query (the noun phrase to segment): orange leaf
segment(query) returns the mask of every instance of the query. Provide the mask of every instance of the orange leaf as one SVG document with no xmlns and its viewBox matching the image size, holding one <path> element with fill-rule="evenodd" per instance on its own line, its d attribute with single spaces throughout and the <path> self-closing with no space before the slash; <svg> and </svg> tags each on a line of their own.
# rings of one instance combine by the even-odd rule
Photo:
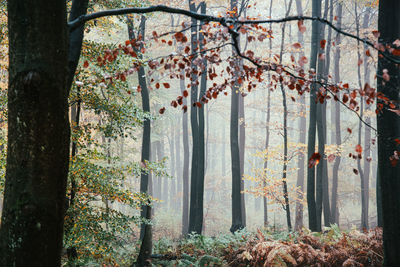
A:
<svg viewBox="0 0 400 267">
<path fill-rule="evenodd" d="M 314 166 L 318 165 L 319 162 L 321 158 L 321 155 L 318 153 L 314 153 L 309 160 L 308 167 L 311 168 L 316 167 Z"/>
</svg>

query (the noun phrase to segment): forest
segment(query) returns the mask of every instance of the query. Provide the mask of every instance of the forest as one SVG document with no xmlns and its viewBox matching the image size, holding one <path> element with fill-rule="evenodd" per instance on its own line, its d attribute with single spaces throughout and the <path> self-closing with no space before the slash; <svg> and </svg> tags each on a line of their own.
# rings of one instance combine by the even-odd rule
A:
<svg viewBox="0 0 400 267">
<path fill-rule="evenodd" d="M 396 0 L 122 0 L 0 0 L 0 267 L 23 266 L 281 266 L 400 266 L 400 1 Z"/>
</svg>

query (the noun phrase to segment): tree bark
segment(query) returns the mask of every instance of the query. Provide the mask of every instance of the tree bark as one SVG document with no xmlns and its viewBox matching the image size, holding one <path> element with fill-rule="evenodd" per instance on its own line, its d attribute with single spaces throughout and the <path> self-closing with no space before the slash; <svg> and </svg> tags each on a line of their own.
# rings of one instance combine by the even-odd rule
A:
<svg viewBox="0 0 400 267">
<path fill-rule="evenodd" d="M 378 105 L 383 105 L 383 107 L 377 115 L 378 147 L 378 166 L 381 190 L 383 223 L 384 227 L 383 235 L 384 247 L 384 266 L 400 266 L 400 231 L 399 227 L 400 223 L 400 200 L 399 196 L 400 188 L 400 164 L 399 160 L 396 161 L 395 153 L 399 154 L 400 147 L 394 140 L 400 136 L 400 117 L 395 113 L 389 110 L 391 108 L 382 101 L 378 100 Z M 400 10 L 400 2 L 396 0 L 386 0 L 384 1 L 379 1 L 379 10 L 378 29 L 380 33 L 379 42 L 384 46 L 393 46 L 393 42 L 400 37 L 400 18 L 397 11 Z M 377 75 L 378 79 L 377 83 L 378 91 L 396 104 L 396 109 L 399 109 L 398 104 L 400 100 L 399 91 L 400 84 L 399 71 L 398 67 L 392 62 L 384 58 L 379 57 Z M 394 57 L 389 51 L 384 51 L 388 56 Z M 389 79 L 384 79 L 385 74 L 389 75 Z M 398 61 L 400 57 L 395 57 Z"/>
<path fill-rule="evenodd" d="M 299 153 L 297 165 L 298 167 L 297 177 L 297 181 L 296 185 L 299 191 L 297 195 L 298 200 L 296 202 L 295 225 L 295 230 L 298 231 L 304 226 L 303 221 L 303 202 L 299 199 L 303 199 L 304 189 L 304 174 L 305 156 L 303 153 Z M 306 144 L 306 127 L 307 121 L 305 115 L 302 114 L 306 114 L 306 105 L 305 96 L 301 94 L 299 104 L 299 112 L 298 110 L 300 116 L 299 121 L 299 132 L 300 130 L 299 139 L 299 144 Z M 299 16 L 303 16 L 302 0 L 296 0 L 297 12 Z M 298 40 L 300 44 L 304 47 L 304 39 L 303 35 L 299 30 L 298 35 Z M 304 50 L 302 49 L 299 56 L 299 59 L 304 56 Z"/>
<path fill-rule="evenodd" d="M 332 170 L 332 181 L 331 204 L 331 222 L 339 225 L 338 214 L 337 200 L 338 196 L 337 192 L 338 190 L 338 173 L 341 160 L 341 154 L 336 155 L 334 163 Z M 332 135 L 332 140 L 335 140 L 335 143 L 338 148 L 341 144 L 341 128 L 340 124 L 341 122 L 340 107 L 340 103 L 335 100 L 334 107 L 332 110 L 331 117 L 331 121 L 335 123 L 335 129 Z M 340 82 L 340 64 L 341 52 L 340 47 L 341 39 L 340 34 L 337 34 L 335 39 L 336 47 L 335 51 L 334 70 L 334 79 L 336 85 Z M 342 21 L 342 3 L 338 3 L 336 14 L 337 18 L 337 27 L 341 29 Z M 337 95 L 340 100 L 340 92 L 338 92 Z"/>
<path fill-rule="evenodd" d="M 68 69 L 68 37 L 65 1 L 19 1 L 8 1 L 9 53 L 8 123 L 8 143 L 6 177 L 2 218 L 0 233 L 0 266 L 60 266 L 65 205 L 69 150 L 68 91 L 67 83 Z"/>
<path fill-rule="evenodd" d="M 283 82 L 281 80 L 280 85 L 280 89 L 282 94 L 283 116 L 283 129 L 284 149 L 283 162 L 282 181 L 283 187 L 284 205 L 284 209 L 286 213 L 286 218 L 288 230 L 291 231 L 292 227 L 291 221 L 290 210 L 289 198 L 287 184 L 287 176 L 288 154 L 288 128 L 287 121 L 288 113 L 287 104 L 286 93 L 283 86 Z M 285 41 L 286 23 L 283 23 L 282 27 L 281 38 L 280 55 L 280 59 L 279 64 L 282 64 L 283 50 Z M 294 0 L 290 0 L 289 5 L 286 11 L 286 18 L 290 13 L 291 7 Z M 285 0 L 285 5 L 287 1 Z"/>
<path fill-rule="evenodd" d="M 189 220 L 189 156 L 190 158 L 189 151 L 188 124 L 188 115 L 185 111 L 182 116 L 182 129 L 183 151 L 183 168 L 182 172 L 183 190 L 183 196 L 182 203 L 183 201 L 182 210 L 182 235 L 184 236 L 188 234 Z M 185 77 L 183 73 L 180 82 L 180 87 L 182 94 L 185 89 Z M 187 101 L 186 98 L 183 98 L 183 105 L 187 105 Z"/>
<path fill-rule="evenodd" d="M 315 166 L 307 169 L 307 200 L 308 208 L 309 224 L 309 228 L 313 231 L 321 231 L 320 219 L 318 223 L 317 210 L 315 196 Z M 310 97 L 309 127 L 308 132 L 308 142 L 307 157 L 309 161 L 315 152 L 316 132 L 317 107 L 316 90 L 316 85 L 314 82 L 311 86 Z M 318 21 L 312 21 L 312 36 L 310 62 L 310 69 L 316 71 L 318 50 L 319 44 L 319 33 L 320 25 Z M 321 17 L 321 1 L 317 0 L 312 0 L 312 17 Z"/>
<path fill-rule="evenodd" d="M 236 80 L 235 83 L 232 87 L 231 104 L 230 136 L 231 156 L 232 180 L 232 224 L 230 230 L 233 233 L 245 227 L 245 224 L 242 209 L 242 198 L 241 194 L 242 184 L 242 180 L 240 166 L 241 168 L 240 161 L 239 134 L 239 85 Z M 231 10 L 237 13 L 238 9 L 238 0 L 231 0 L 230 4 L 231 6 Z M 240 72 L 240 64 L 239 59 L 236 59 L 236 63 L 234 67 L 236 72 Z M 235 53 L 233 50 L 233 56 Z"/>
</svg>

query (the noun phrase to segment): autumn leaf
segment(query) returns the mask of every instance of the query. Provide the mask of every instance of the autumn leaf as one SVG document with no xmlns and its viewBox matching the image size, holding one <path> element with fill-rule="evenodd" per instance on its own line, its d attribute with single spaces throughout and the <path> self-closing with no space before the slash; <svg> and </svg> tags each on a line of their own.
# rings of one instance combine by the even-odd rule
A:
<svg viewBox="0 0 400 267">
<path fill-rule="evenodd" d="M 349 128 L 347 128 L 347 131 L 350 135 L 352 132 L 353 131 Z"/>
<path fill-rule="evenodd" d="M 177 42 L 183 42 L 181 43 L 187 42 L 187 38 L 182 32 L 178 32 L 176 33 L 175 33 L 174 37 Z"/>
<path fill-rule="evenodd" d="M 355 151 L 359 154 L 357 155 L 361 155 L 361 154 L 363 150 L 361 145 L 359 144 L 357 145 L 356 146 Z"/>
<path fill-rule="evenodd" d="M 320 43 L 321 49 L 325 49 L 326 45 L 326 40 L 324 39 L 325 40 L 321 40 Z"/>
<path fill-rule="evenodd" d="M 168 83 L 163 83 L 163 86 L 168 89 L 169 87 L 170 89 L 170 84 Z"/>
<path fill-rule="evenodd" d="M 298 28 L 300 32 L 304 34 L 306 30 L 306 28 L 303 23 L 303 20 L 299 20 L 298 23 Z"/>
<path fill-rule="evenodd" d="M 316 166 L 320 162 L 321 156 L 319 153 L 314 153 L 309 160 L 308 164 L 308 168 L 312 168 Z"/>
<path fill-rule="evenodd" d="M 164 114 L 165 110 L 165 107 L 164 107 L 160 109 L 159 112 L 160 114 Z"/>
<path fill-rule="evenodd" d="M 302 47 L 300 43 L 297 42 L 297 43 L 292 44 L 292 46 L 296 49 L 300 49 Z"/>
<path fill-rule="evenodd" d="M 189 91 L 185 90 L 183 91 L 183 95 L 185 98 L 188 97 L 188 92 Z"/>
<path fill-rule="evenodd" d="M 373 33 L 371 34 L 373 34 L 375 38 L 379 38 L 380 36 L 380 32 L 376 30 L 375 30 L 371 32 Z"/>
<path fill-rule="evenodd" d="M 86 60 L 83 65 L 84 68 L 88 68 L 89 64 L 87 60 Z"/>
</svg>

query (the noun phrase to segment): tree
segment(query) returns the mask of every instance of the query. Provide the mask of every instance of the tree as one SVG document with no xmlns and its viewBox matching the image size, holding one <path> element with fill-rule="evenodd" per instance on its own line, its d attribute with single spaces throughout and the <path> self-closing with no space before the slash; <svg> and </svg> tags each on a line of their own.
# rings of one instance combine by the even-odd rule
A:
<svg viewBox="0 0 400 267">
<path fill-rule="evenodd" d="M 142 223 L 141 227 L 140 236 L 141 244 L 140 251 L 138 256 L 137 263 L 140 266 L 144 266 L 148 265 L 152 250 L 152 225 L 148 223 Z M 141 162 L 144 166 L 150 161 L 151 145 L 151 123 L 150 118 L 145 118 L 143 125 L 143 133 L 141 153 Z M 146 79 L 144 66 L 140 66 L 138 72 L 138 77 L 142 102 L 143 111 L 150 113 L 150 105 L 149 92 Z M 149 193 L 149 179 L 150 179 L 148 170 L 142 169 L 141 173 L 140 188 L 140 193 Z M 152 209 L 150 204 L 141 206 L 141 217 L 149 221 L 152 219 Z M 143 42 L 142 43 L 139 48 L 142 49 L 145 36 L 146 19 L 143 15 L 141 19 L 138 36 L 140 35 Z M 128 31 L 129 35 L 129 40 L 135 40 L 134 28 L 132 18 L 127 16 Z M 138 49 L 136 52 L 139 53 Z"/>
<path fill-rule="evenodd" d="M 320 219 L 318 223 L 318 218 L 315 195 L 316 188 L 315 187 L 315 166 L 311 166 L 313 167 L 307 169 L 307 200 L 308 208 L 309 224 L 309 228 L 313 231 L 321 231 Z M 316 87 L 316 83 L 313 83 L 311 87 L 310 96 L 309 128 L 308 131 L 308 149 L 307 151 L 308 159 L 312 158 L 315 152 L 316 130 L 317 110 Z M 320 26 L 318 21 L 313 21 L 312 26 L 312 44 L 310 60 L 310 69 L 316 70 L 317 62 L 317 58 L 319 43 L 318 44 L 319 36 L 319 26 Z M 312 15 L 315 17 L 320 17 L 321 13 L 321 1 L 313 0 L 312 3 Z"/>
<path fill-rule="evenodd" d="M 241 170 L 239 140 L 239 93 L 240 95 L 239 86 L 239 76 L 234 77 L 237 79 L 234 83 L 232 87 L 231 98 L 231 107 L 230 130 L 231 161 L 232 175 L 232 224 L 230 230 L 233 233 L 245 227 L 245 222 L 243 205 L 242 200 L 243 201 L 241 190 L 242 190 L 242 183 Z M 234 16 L 238 16 L 238 0 L 231 0 L 230 5 L 231 5 L 231 9 L 234 14 Z M 240 63 L 240 59 L 236 58 L 234 68 L 236 73 L 241 73 Z M 233 51 L 233 55 L 235 56 L 236 51 Z M 241 40 L 237 40 L 238 44 Z M 232 38 L 238 38 L 237 36 Z"/>
<path fill-rule="evenodd" d="M 400 266 L 400 230 L 398 226 L 400 223 L 400 199 L 398 194 L 400 191 L 400 163 L 398 159 L 398 155 L 400 150 L 400 144 L 396 141 L 400 136 L 400 118 L 387 103 L 382 100 L 378 100 L 377 105 L 378 110 L 377 119 L 378 145 L 378 168 L 380 181 L 382 202 L 384 253 L 385 255 L 384 262 L 384 266 Z M 380 33 L 379 42 L 385 49 L 398 46 L 394 42 L 400 37 L 400 18 L 397 12 L 400 7 L 400 2 L 395 0 L 380 0 L 379 5 L 378 32 Z M 400 79 L 398 66 L 393 61 L 383 57 L 379 57 L 377 75 L 378 79 L 377 83 L 378 93 L 381 93 L 391 101 L 398 104 L 394 109 L 399 109 L 398 105 L 400 99 L 399 94 Z M 385 55 L 392 59 L 393 55 L 386 49 Z M 398 63 L 398 57 L 396 59 Z"/>
<path fill-rule="evenodd" d="M 65 207 L 65 198 L 68 169 L 69 144 L 68 97 L 67 79 L 68 75 L 68 33 L 65 1 L 8 1 L 10 53 L 9 78 L 8 152 L 4 204 L 0 234 L 0 266 L 60 266 L 60 258 L 62 246 L 63 222 Z"/>
</svg>

